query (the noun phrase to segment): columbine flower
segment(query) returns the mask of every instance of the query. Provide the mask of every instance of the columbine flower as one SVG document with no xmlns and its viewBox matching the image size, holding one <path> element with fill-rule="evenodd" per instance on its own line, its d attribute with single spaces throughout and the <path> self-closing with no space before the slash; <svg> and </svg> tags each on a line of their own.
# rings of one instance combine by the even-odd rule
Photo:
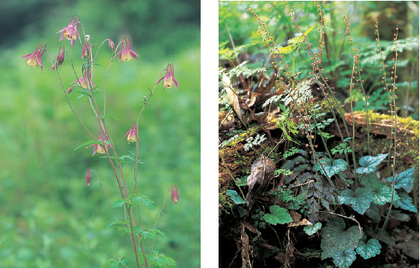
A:
<svg viewBox="0 0 420 268">
<path fill-rule="evenodd" d="M 63 47 L 64 48 L 60 47 L 59 50 L 56 60 L 57 61 L 53 63 L 51 70 L 52 71 L 60 66 L 61 66 L 64 61 L 64 58 L 65 48 Z M 60 52 L 61 48 L 62 48 L 62 51 L 60 55 Z"/>
<path fill-rule="evenodd" d="M 109 37 L 108 42 L 109 46 L 114 52 L 115 50 L 115 44 Z"/>
<path fill-rule="evenodd" d="M 45 47 L 47 46 L 38 44 L 34 52 L 30 54 L 27 54 L 20 57 L 23 58 L 27 58 L 27 64 L 35 68 L 39 65 L 41 68 L 41 72 L 43 69 L 42 60 L 42 56 L 45 51 L 46 51 Z"/>
<path fill-rule="evenodd" d="M 179 84 L 177 80 L 174 76 L 174 69 L 173 64 L 168 64 L 165 76 L 159 79 L 157 83 L 158 84 L 162 79 L 164 80 L 163 84 L 163 88 L 172 88 L 174 84 L 176 89 L 177 87 L 178 89 Z"/>
<path fill-rule="evenodd" d="M 89 80 L 87 77 L 87 70 L 85 70 L 82 77 L 72 82 L 72 84 L 74 84 L 83 88 L 84 89 L 88 89 L 87 81 L 88 82 L 89 82 L 92 87 L 95 87 L 95 85 L 92 80 L 89 72 Z"/>
<path fill-rule="evenodd" d="M 112 145 L 111 145 L 104 143 L 103 144 L 104 146 L 97 144 L 93 144 L 85 148 L 89 148 L 93 146 L 94 146 L 93 152 L 92 156 L 96 154 L 96 153 L 105 154 L 107 152 L 108 148 L 108 146 L 112 148 L 113 148 Z M 106 134 L 104 137 L 102 134 L 99 134 L 98 137 L 98 141 L 101 141 L 106 142 L 107 140 Z"/>
<path fill-rule="evenodd" d="M 85 174 L 85 179 L 87 186 L 89 186 L 91 182 L 91 177 L 92 179 L 90 169 L 88 169 L 86 175 Z"/>
<path fill-rule="evenodd" d="M 82 48 L 82 54 L 81 58 L 83 59 L 87 58 L 90 55 L 91 47 L 89 40 L 90 42 L 90 36 L 88 35 L 85 36 L 85 41 Z"/>
<path fill-rule="evenodd" d="M 128 38 L 124 38 L 122 44 L 121 42 L 122 49 L 115 55 L 119 55 L 119 61 L 123 60 L 124 61 L 130 61 L 133 56 L 137 61 L 137 56 L 140 56 L 132 50 L 131 51 L 131 47 L 130 42 Z"/>
<path fill-rule="evenodd" d="M 63 40 L 65 38 L 71 41 L 71 45 L 74 46 L 75 40 L 76 40 L 78 36 L 80 41 L 80 35 L 78 31 L 78 28 L 80 21 L 78 18 L 76 22 L 76 16 L 73 16 L 68 26 L 64 28 L 57 32 L 58 33 L 62 32 L 61 37 L 60 35 L 59 41 Z"/>
<path fill-rule="evenodd" d="M 176 203 L 175 204 L 179 201 L 179 195 L 177 190 L 177 186 L 175 184 L 175 187 L 171 186 L 171 194 L 172 204 Z"/>
<path fill-rule="evenodd" d="M 133 123 L 133 124 L 130 130 L 124 135 L 123 140 L 127 135 L 127 139 L 128 143 L 133 142 L 137 142 L 138 138 L 137 137 L 137 128 L 136 123 Z"/>
</svg>

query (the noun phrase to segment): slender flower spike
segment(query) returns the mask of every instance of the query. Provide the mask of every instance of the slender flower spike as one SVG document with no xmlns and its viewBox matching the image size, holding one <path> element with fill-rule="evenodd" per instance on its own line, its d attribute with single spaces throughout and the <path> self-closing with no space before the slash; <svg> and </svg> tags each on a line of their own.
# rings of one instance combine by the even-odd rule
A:
<svg viewBox="0 0 420 268">
<path fill-rule="evenodd" d="M 90 186 L 92 176 L 91 178 L 91 174 L 90 169 L 88 169 L 86 174 L 85 177 L 86 182 L 87 186 Z"/>
<path fill-rule="evenodd" d="M 73 16 L 68 26 L 66 27 L 65 27 L 56 33 L 62 33 L 59 39 L 59 41 L 63 40 L 65 37 L 68 41 L 69 39 L 73 48 L 75 41 L 77 38 L 78 37 L 80 41 L 80 35 L 78 31 L 78 27 L 80 23 L 80 21 L 78 18 L 76 22 L 76 16 Z"/>
<path fill-rule="evenodd" d="M 108 146 L 112 148 L 114 148 L 110 145 L 105 143 L 103 143 L 104 146 L 98 144 L 94 144 L 87 147 L 85 148 L 89 148 L 93 146 L 94 146 L 93 152 L 92 156 L 96 154 L 96 153 L 105 154 L 108 150 Z M 98 136 L 98 141 L 102 141 L 105 142 L 107 141 L 107 137 L 100 134 Z"/>
<path fill-rule="evenodd" d="M 87 77 L 87 70 L 85 70 L 82 77 L 72 82 L 72 84 L 82 87 L 84 89 L 88 89 L 87 81 L 89 84 L 90 82 L 91 87 L 95 87 L 95 85 L 92 80 L 90 74 L 89 75 L 89 80 Z"/>
<path fill-rule="evenodd" d="M 60 66 L 61 66 L 64 61 L 64 58 L 65 48 L 63 47 L 64 48 L 60 47 L 59 50 L 56 60 L 57 61 L 53 63 L 51 70 L 52 71 Z M 60 52 L 61 48 L 62 48 L 62 51 L 60 55 Z"/>
<path fill-rule="evenodd" d="M 38 44 L 34 52 L 30 54 L 27 54 L 20 57 L 22 58 L 26 58 L 27 60 L 27 64 L 35 68 L 39 65 L 41 68 L 41 72 L 43 69 L 42 60 L 42 56 L 45 51 L 46 51 L 45 47 L 47 46 L 39 44 Z"/>
<path fill-rule="evenodd" d="M 163 85 L 163 89 L 168 88 L 172 88 L 175 84 L 175 88 L 177 89 L 179 85 L 178 81 L 177 80 L 174 76 L 174 70 L 173 63 L 169 64 L 168 63 L 165 76 L 164 76 L 158 80 L 157 85 L 162 79 L 164 80 Z"/>
<path fill-rule="evenodd" d="M 137 53 L 132 50 L 131 49 L 130 41 L 128 38 L 124 38 L 121 43 L 122 49 L 115 55 L 119 55 L 119 61 L 123 60 L 124 61 L 130 61 L 133 56 L 137 61 L 137 56 L 139 56 Z"/>
<path fill-rule="evenodd" d="M 109 37 L 108 42 L 109 46 L 111 49 L 111 50 L 115 51 L 115 44 Z"/>
<path fill-rule="evenodd" d="M 133 124 L 130 130 L 124 135 L 123 140 L 127 135 L 127 139 L 128 143 L 132 142 L 136 142 L 138 141 L 137 132 L 137 128 L 136 123 L 133 123 Z"/>
<path fill-rule="evenodd" d="M 172 185 L 171 190 L 171 194 L 172 204 L 176 203 L 175 204 L 179 201 L 179 196 L 176 184 L 174 188 Z"/>
</svg>

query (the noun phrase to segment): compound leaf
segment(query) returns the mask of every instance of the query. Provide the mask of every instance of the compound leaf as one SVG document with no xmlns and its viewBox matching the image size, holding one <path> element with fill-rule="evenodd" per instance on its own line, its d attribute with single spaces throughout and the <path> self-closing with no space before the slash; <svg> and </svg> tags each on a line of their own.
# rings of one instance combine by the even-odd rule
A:
<svg viewBox="0 0 420 268">
<path fill-rule="evenodd" d="M 306 226 L 303 228 L 306 234 L 308 235 L 312 235 L 318 231 L 320 228 L 321 230 L 322 224 L 319 222 L 314 225 L 308 226 Z"/>
<path fill-rule="evenodd" d="M 376 171 L 377 167 L 388 155 L 389 154 L 378 154 L 378 156 L 376 157 L 369 156 L 365 156 L 360 159 L 359 164 L 362 166 L 356 170 L 356 173 L 361 174 L 368 174 L 373 172 Z"/>
<path fill-rule="evenodd" d="M 344 251 L 338 251 L 333 254 L 333 260 L 335 265 L 340 268 L 345 268 L 350 267 L 350 266 L 356 259 L 356 254 L 353 249 L 348 249 Z"/>
<path fill-rule="evenodd" d="M 407 193 L 411 192 L 414 185 L 414 175 L 415 167 L 408 169 L 395 176 L 394 181 L 395 185 L 395 189 L 398 189 L 403 188 Z M 392 182 L 392 177 L 386 179 L 390 182 Z"/>
<path fill-rule="evenodd" d="M 372 238 L 366 243 L 365 243 L 362 241 L 360 241 L 359 246 L 356 250 L 357 253 L 365 259 L 368 259 L 380 254 L 381 248 L 381 246 L 378 240 L 374 238 Z"/>
<path fill-rule="evenodd" d="M 279 224 L 283 224 L 288 223 L 293 221 L 293 220 L 289 214 L 286 209 L 273 205 L 275 206 L 270 206 L 270 213 L 272 214 L 268 214 L 268 213 L 264 215 L 264 220 L 270 224 L 274 225 Z"/>
<path fill-rule="evenodd" d="M 136 204 L 140 202 L 142 202 L 144 205 L 152 210 L 154 209 L 154 201 L 149 198 L 149 197 L 145 195 L 140 195 L 142 196 L 133 196 L 131 197 Z"/>
<path fill-rule="evenodd" d="M 321 260 L 328 258 L 333 256 L 335 252 L 339 251 L 343 252 L 347 250 L 354 250 L 358 246 L 359 242 L 363 235 L 363 232 L 359 230 L 358 226 L 353 226 L 344 231 L 346 224 L 342 218 L 335 218 L 328 222 L 325 227 L 321 229 L 320 233 L 322 237 L 321 244 L 321 248 L 323 251 L 321 256 Z"/>
<path fill-rule="evenodd" d="M 235 190 L 227 190 L 226 193 L 226 195 L 230 196 L 232 200 L 235 204 L 243 204 L 245 203 L 244 199 L 240 196 L 238 194 Z"/>
<path fill-rule="evenodd" d="M 351 205 L 354 210 L 360 214 L 363 215 L 365 212 L 369 207 L 372 201 L 374 196 L 372 192 L 369 188 L 365 187 L 363 188 L 358 188 L 354 193 L 353 191 L 349 189 L 342 191 L 339 197 L 338 198 L 340 204 L 344 204 Z"/>
<path fill-rule="evenodd" d="M 395 200 L 394 205 L 397 208 L 402 208 L 402 209 L 417 213 L 417 209 L 413 204 L 412 198 L 406 192 L 402 191 L 398 191 L 398 196 L 401 198 L 397 200 Z M 395 195 L 394 196 L 395 198 Z"/>
</svg>

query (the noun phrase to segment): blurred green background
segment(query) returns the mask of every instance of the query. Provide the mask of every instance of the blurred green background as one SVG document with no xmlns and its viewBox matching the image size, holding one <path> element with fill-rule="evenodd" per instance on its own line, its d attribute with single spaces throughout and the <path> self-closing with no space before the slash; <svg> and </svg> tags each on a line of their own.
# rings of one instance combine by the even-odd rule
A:
<svg viewBox="0 0 420 268">
<path fill-rule="evenodd" d="M 140 157 L 144 163 L 139 166 L 139 192 L 152 198 L 156 204 L 155 210 L 143 209 L 142 223 L 152 229 L 167 190 L 173 183 L 178 185 L 180 202 L 171 206 L 170 195 L 157 227 L 168 236 L 155 241 L 155 249 L 176 260 L 178 267 L 199 267 L 200 263 L 200 26 L 200 2 L 196 0 L 104 1 L 96 0 L 88 1 L 17 0 L 0 2 L 0 59 L 0 140 L 2 151 L 0 155 L 0 267 L 99 267 L 108 259 L 126 255 L 129 259 L 128 267 L 134 267 L 129 240 L 109 224 L 117 219 L 109 208 L 95 175 L 89 188 L 84 179 L 87 168 L 97 170 L 112 202 L 119 198 L 117 186 L 108 162 L 99 155 L 91 156 L 93 148 L 73 150 L 90 138 L 69 109 L 55 71 L 50 73 L 51 63 L 46 52 L 43 57 L 44 71 L 32 68 L 19 56 L 33 52 L 38 43 L 44 43 L 54 59 L 60 46 L 66 46 L 78 71 L 81 65 L 81 45 L 77 40 L 73 49 L 67 39 L 57 43 L 59 35 L 55 33 L 67 25 L 73 14 L 79 16 L 94 45 L 109 37 L 117 43 L 124 37 L 130 37 L 133 50 L 140 54 L 139 61 L 114 62 L 106 79 L 107 99 L 108 124 L 119 154 L 123 155 L 135 150 L 135 145 L 122 139 L 141 109 L 143 98 L 153 86 L 160 71 L 172 61 L 180 87 L 163 90 L 160 83 L 139 123 Z M 86 97 L 77 98 L 81 95 L 76 88 L 69 96 L 74 107 L 94 134 L 98 131 Z M 106 43 L 99 54 L 93 82 L 102 89 L 102 79 L 112 54 Z M 67 57 L 60 71 L 66 89 L 75 78 Z M 132 164 L 124 164 L 127 181 L 132 178 Z"/>
</svg>

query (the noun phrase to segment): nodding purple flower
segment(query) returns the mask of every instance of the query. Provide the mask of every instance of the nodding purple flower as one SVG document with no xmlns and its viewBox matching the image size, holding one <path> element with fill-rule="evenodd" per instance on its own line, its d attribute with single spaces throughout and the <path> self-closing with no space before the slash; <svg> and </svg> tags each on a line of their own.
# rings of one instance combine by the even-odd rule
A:
<svg viewBox="0 0 420 268">
<path fill-rule="evenodd" d="M 51 70 L 52 71 L 60 66 L 61 66 L 64 61 L 64 58 L 65 48 L 63 47 L 64 48 L 60 47 L 59 50 L 56 60 L 57 61 L 53 63 Z M 60 52 L 61 48 L 62 48 L 62 51 L 60 55 Z"/>
<path fill-rule="evenodd" d="M 86 175 L 85 174 L 85 179 L 87 186 L 90 186 L 92 176 L 91 175 L 90 169 L 88 169 Z"/>
<path fill-rule="evenodd" d="M 162 79 L 164 80 L 163 85 L 163 89 L 167 88 L 171 88 L 175 85 L 176 90 L 177 89 L 179 85 L 178 81 L 177 80 L 174 76 L 174 69 L 173 64 L 168 64 L 165 76 L 159 79 L 157 83 L 158 84 Z"/>
<path fill-rule="evenodd" d="M 119 55 L 119 61 L 123 60 L 124 61 L 130 61 L 133 56 L 137 61 L 137 56 L 139 56 L 137 53 L 132 50 L 131 49 L 130 41 L 128 38 L 124 38 L 121 43 L 122 49 L 115 55 Z"/>
<path fill-rule="evenodd" d="M 96 154 L 96 153 L 105 154 L 108 150 L 108 146 L 112 148 L 113 148 L 112 145 L 111 145 L 104 143 L 103 142 L 103 146 L 98 144 L 93 144 L 85 148 L 87 148 L 94 147 L 92 156 Z M 108 140 L 106 136 L 106 135 L 99 134 L 98 137 L 98 141 L 101 141 L 106 142 Z"/>
<path fill-rule="evenodd" d="M 86 69 L 83 73 L 83 77 L 80 78 L 72 82 L 72 84 L 82 87 L 84 89 L 90 89 L 91 87 L 95 87 L 95 85 L 92 80 L 90 73 L 89 74 L 89 80 L 87 76 L 87 71 Z M 88 88 L 88 84 L 89 82 L 90 86 Z"/>
<path fill-rule="evenodd" d="M 81 58 L 84 59 L 85 59 L 90 56 L 91 51 L 91 47 L 92 47 L 89 41 L 90 41 L 90 36 L 88 35 L 85 36 L 85 41 L 82 48 L 82 54 Z"/>
<path fill-rule="evenodd" d="M 179 201 L 179 196 L 176 184 L 174 188 L 174 186 L 171 186 L 171 194 L 172 204 L 176 203 L 175 204 Z"/>
<path fill-rule="evenodd" d="M 111 50 L 115 51 L 115 43 L 109 38 L 108 40 L 108 44 L 111 49 Z"/>
<path fill-rule="evenodd" d="M 27 60 L 27 64 L 35 68 L 39 65 L 41 68 L 41 72 L 43 69 L 42 60 L 42 56 L 46 49 L 45 50 L 46 45 L 42 45 L 39 43 L 36 48 L 34 52 L 30 54 L 27 54 L 20 57 L 22 58 L 26 58 Z"/>
<path fill-rule="evenodd" d="M 77 19 L 76 21 L 76 16 L 73 16 L 69 23 L 67 27 L 65 27 L 59 31 L 56 33 L 58 33 L 62 32 L 61 37 L 60 35 L 59 41 L 63 40 L 65 37 L 68 41 L 69 39 L 73 48 L 75 41 L 77 38 L 78 37 L 80 42 L 80 35 L 78 31 L 78 27 L 80 23 L 80 19 Z"/>
<path fill-rule="evenodd" d="M 133 123 L 133 124 L 130 130 L 124 135 L 123 140 L 127 135 L 127 139 L 128 143 L 132 142 L 136 142 L 138 141 L 137 132 L 137 128 L 136 123 Z"/>
</svg>

